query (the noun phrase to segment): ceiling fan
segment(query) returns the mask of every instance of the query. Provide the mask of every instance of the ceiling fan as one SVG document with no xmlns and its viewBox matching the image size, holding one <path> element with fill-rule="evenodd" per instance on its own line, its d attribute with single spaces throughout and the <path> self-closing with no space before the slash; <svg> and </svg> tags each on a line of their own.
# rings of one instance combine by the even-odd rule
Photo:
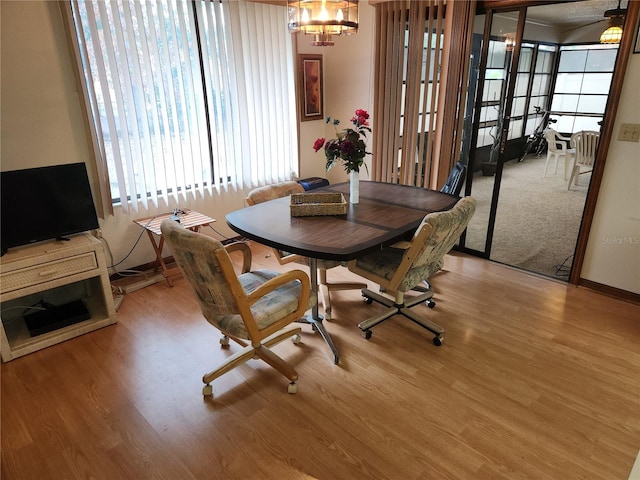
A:
<svg viewBox="0 0 640 480">
<path fill-rule="evenodd" d="M 604 22 L 609 22 L 609 27 L 602 34 L 600 39 L 601 43 L 619 43 L 622 35 L 622 28 L 627 12 L 627 8 L 621 8 L 621 0 L 618 0 L 618 4 L 617 8 L 611 9 L 605 11 L 602 19 L 581 25 L 565 30 L 565 33 L 578 29 Z"/>
<path fill-rule="evenodd" d="M 622 36 L 622 28 L 627 11 L 626 9 L 620 9 L 620 0 L 618 0 L 618 8 L 605 11 L 604 16 L 610 19 L 610 26 L 600 35 L 600 43 L 620 43 Z"/>
</svg>

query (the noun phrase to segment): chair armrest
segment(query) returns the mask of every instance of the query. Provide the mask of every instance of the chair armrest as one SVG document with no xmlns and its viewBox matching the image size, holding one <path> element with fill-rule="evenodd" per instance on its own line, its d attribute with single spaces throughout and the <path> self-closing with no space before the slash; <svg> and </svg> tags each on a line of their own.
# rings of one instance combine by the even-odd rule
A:
<svg viewBox="0 0 640 480">
<path fill-rule="evenodd" d="M 311 294 L 311 289 L 309 277 L 303 270 L 292 270 L 283 273 L 269 280 L 257 288 L 246 297 L 247 304 L 250 306 L 261 298 L 277 288 L 291 282 L 297 280 L 301 282 L 300 294 L 297 305 L 296 310 L 283 317 L 278 321 L 274 322 L 271 326 L 261 330 L 262 334 L 269 335 L 274 331 L 279 330 L 285 325 L 296 319 L 301 318 L 310 306 Z M 317 300 L 314 295 L 313 301 L 314 305 Z"/>
<path fill-rule="evenodd" d="M 259 337 L 263 339 L 295 321 L 303 317 L 308 308 L 316 304 L 316 297 L 311 298 L 311 290 L 309 278 L 305 272 L 301 270 L 293 270 L 281 274 L 269 280 L 257 288 L 252 293 L 245 297 L 245 300 L 239 304 L 241 314 L 253 343 Z M 267 326 L 262 328 L 257 325 L 250 310 L 251 306 L 263 297 L 279 287 L 297 280 L 300 281 L 300 290 L 295 310 L 287 314 L 281 315 Z M 313 299 L 313 305 L 310 303 Z"/>
<path fill-rule="evenodd" d="M 280 250 L 273 248 L 274 254 L 278 262 L 282 265 L 293 262 L 305 263 L 305 257 L 297 254 L 290 253 Z"/>
<path fill-rule="evenodd" d="M 409 248 L 410 248 L 411 244 L 412 246 L 411 242 L 407 241 L 400 241 L 390 245 L 390 248 L 393 248 L 405 250 Z"/>
<path fill-rule="evenodd" d="M 241 273 L 246 273 L 250 270 L 252 261 L 252 255 L 251 251 L 249 247 L 246 243 L 242 242 L 235 242 L 225 246 L 225 250 L 230 254 L 233 252 L 241 252 L 243 256 L 242 268 Z"/>
<path fill-rule="evenodd" d="M 292 270 L 280 274 L 261 285 L 248 295 L 247 294 L 247 299 L 250 304 L 254 303 L 259 299 L 277 288 L 295 280 L 299 280 L 302 284 L 301 295 L 301 302 L 304 301 L 306 311 L 306 302 L 308 302 L 310 287 L 310 281 L 308 276 L 303 270 Z"/>
</svg>

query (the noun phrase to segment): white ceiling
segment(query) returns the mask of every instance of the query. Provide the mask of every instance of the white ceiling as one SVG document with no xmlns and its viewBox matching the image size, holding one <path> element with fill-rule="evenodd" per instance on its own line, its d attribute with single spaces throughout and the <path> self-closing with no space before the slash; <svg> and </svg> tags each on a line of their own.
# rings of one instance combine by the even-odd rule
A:
<svg viewBox="0 0 640 480">
<path fill-rule="evenodd" d="M 544 25 L 553 26 L 566 29 L 601 21 L 603 22 L 607 20 L 603 15 L 606 10 L 614 9 L 618 7 L 618 0 L 585 0 L 575 2 L 558 4 L 529 7 L 527 11 L 527 19 Z M 629 0 L 621 0 L 621 8 L 626 8 Z"/>
</svg>

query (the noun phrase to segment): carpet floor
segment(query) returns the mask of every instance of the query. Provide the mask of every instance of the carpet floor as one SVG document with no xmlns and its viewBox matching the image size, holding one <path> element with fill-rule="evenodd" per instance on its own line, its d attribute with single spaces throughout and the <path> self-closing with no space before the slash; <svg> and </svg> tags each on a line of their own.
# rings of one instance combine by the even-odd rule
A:
<svg viewBox="0 0 640 480">
<path fill-rule="evenodd" d="M 580 174 L 579 185 L 573 185 L 569 191 L 563 175 L 564 163 L 559 163 L 557 174 L 550 165 L 547 175 L 543 177 L 546 156 L 538 157 L 531 155 L 522 162 L 510 161 L 505 164 L 501 185 L 490 257 L 495 261 L 547 276 L 567 280 L 571 266 L 591 174 Z M 483 177 L 480 172 L 474 174 L 472 195 L 478 200 L 478 208 L 468 228 L 466 240 L 466 247 L 484 251 L 494 177 Z"/>
</svg>

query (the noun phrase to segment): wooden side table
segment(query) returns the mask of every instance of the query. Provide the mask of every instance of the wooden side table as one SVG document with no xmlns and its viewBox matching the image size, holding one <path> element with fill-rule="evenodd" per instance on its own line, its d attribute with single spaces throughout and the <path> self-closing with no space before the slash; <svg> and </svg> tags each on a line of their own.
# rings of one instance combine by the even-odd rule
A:
<svg viewBox="0 0 640 480">
<path fill-rule="evenodd" d="M 145 229 L 151 242 L 156 255 L 156 260 L 154 270 L 155 274 L 160 268 L 169 286 L 173 286 L 169 276 L 179 273 L 177 268 L 168 269 L 162 256 L 162 252 L 164 241 L 160 228 L 162 221 L 173 216 L 173 212 L 160 215 L 134 220 L 135 223 Z M 215 222 L 216 220 L 193 210 L 181 210 L 176 213 L 180 220 L 180 224 L 184 227 L 197 233 L 202 226 L 207 226 L 211 223 Z M 155 236 L 160 237 L 157 243 Z"/>
</svg>

